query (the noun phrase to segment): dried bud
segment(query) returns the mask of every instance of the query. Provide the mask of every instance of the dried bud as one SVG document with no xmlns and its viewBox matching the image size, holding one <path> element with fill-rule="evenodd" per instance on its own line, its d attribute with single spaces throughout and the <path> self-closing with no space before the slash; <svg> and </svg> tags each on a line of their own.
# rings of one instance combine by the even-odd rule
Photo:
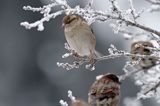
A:
<svg viewBox="0 0 160 106">
<path fill-rule="evenodd" d="M 147 55 L 151 55 L 152 53 L 152 51 L 148 48 L 153 48 L 154 47 L 152 43 L 148 41 L 140 41 L 133 43 L 131 46 L 131 53 L 134 54 Z M 139 66 L 143 69 L 147 69 L 155 65 L 156 64 L 156 60 L 152 58 L 145 58 L 141 59 L 141 60 L 139 64 Z M 139 59 L 133 56 L 132 59 L 133 61 L 137 61 Z"/>
<path fill-rule="evenodd" d="M 72 102 L 71 106 L 91 106 L 89 104 L 82 100 L 77 100 L 74 102 Z"/>
<path fill-rule="evenodd" d="M 89 91 L 89 96 L 88 100 L 91 105 L 94 106 L 117 106 L 119 102 L 120 96 L 120 84 L 119 79 L 116 75 L 112 74 L 106 74 L 104 75 L 100 78 L 94 82 Z"/>
</svg>

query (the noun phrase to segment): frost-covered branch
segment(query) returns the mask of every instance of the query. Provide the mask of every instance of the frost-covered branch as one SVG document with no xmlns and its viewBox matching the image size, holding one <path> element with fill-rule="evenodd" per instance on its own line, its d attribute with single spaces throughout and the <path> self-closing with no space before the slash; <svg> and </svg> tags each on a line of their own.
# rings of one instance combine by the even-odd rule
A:
<svg viewBox="0 0 160 106">
<path fill-rule="evenodd" d="M 43 14 L 43 18 L 35 22 L 31 23 L 27 22 L 28 21 L 22 22 L 21 21 L 20 25 L 25 27 L 26 29 L 30 29 L 36 27 L 37 27 L 38 32 L 39 31 L 43 31 L 44 29 L 44 25 L 43 27 L 44 22 L 46 22 L 50 21 L 50 19 L 54 18 L 64 13 L 65 11 L 65 9 L 70 9 L 69 5 L 68 5 L 66 0 L 54 0 L 54 2 L 50 4 L 46 5 L 42 7 L 37 7 L 39 8 L 28 6 L 24 6 L 23 9 L 26 10 L 35 12 L 39 12 L 39 13 Z M 52 8 L 57 6 L 61 6 L 62 10 L 58 11 L 54 13 L 51 13 Z"/>
<path fill-rule="evenodd" d="M 71 102 L 76 102 L 76 98 L 72 95 L 72 91 L 70 90 L 68 90 L 68 97 L 70 98 Z M 61 100 L 58 102 L 62 105 L 60 106 L 68 106 L 68 103 L 63 100 Z"/>
<path fill-rule="evenodd" d="M 63 100 L 60 100 L 59 102 L 61 106 L 92 106 L 90 105 L 84 101 L 82 100 L 76 99 L 73 95 L 71 90 L 69 90 L 68 93 L 68 97 L 69 97 L 71 101 L 71 105 L 67 105 L 69 104 Z"/>
<path fill-rule="evenodd" d="M 128 30 L 129 29 L 123 28 L 119 28 L 114 24 L 110 24 L 110 27 L 113 29 L 114 33 L 122 34 L 125 39 L 128 40 L 134 40 L 136 37 L 141 36 L 145 35 L 143 36 L 150 35 L 150 38 L 156 40 L 158 40 L 157 37 L 154 37 L 156 36 L 145 31 L 140 31 L 142 32 L 136 31 L 133 32 Z"/>
<path fill-rule="evenodd" d="M 89 5 L 85 5 L 87 6 L 84 8 L 80 8 L 82 7 L 77 6 L 73 8 L 72 8 L 68 5 L 66 0 L 53 0 L 53 2 L 51 5 L 47 5 L 41 8 L 34 8 L 30 6 L 24 6 L 24 8 L 25 10 L 38 11 L 42 14 L 44 14 L 43 18 L 37 21 L 32 23 L 27 22 L 23 22 L 20 24 L 28 29 L 32 29 L 31 28 L 37 27 L 37 30 L 41 31 L 44 30 L 43 24 L 51 19 L 53 19 L 58 16 L 62 14 L 66 14 L 67 15 L 72 14 L 76 14 L 81 16 L 90 24 L 96 21 L 96 20 L 99 21 L 105 22 L 111 20 L 115 20 L 117 24 L 118 21 L 118 24 L 123 24 L 123 25 L 136 27 L 151 33 L 153 33 L 159 36 L 160 36 L 160 31 L 155 30 L 149 27 L 143 25 L 136 22 L 135 21 L 140 15 L 143 11 L 136 13 L 134 8 L 133 7 L 132 2 L 133 1 L 129 0 L 130 7 L 129 10 L 125 11 L 120 10 L 120 9 L 117 4 L 117 1 L 115 0 L 109 0 L 111 4 L 111 8 L 106 12 L 100 11 L 95 10 L 91 7 L 93 2 L 89 2 Z M 56 6 L 60 6 L 61 8 L 62 9 L 54 13 L 51 13 L 51 8 L 55 7 Z M 131 18 L 129 17 L 133 17 L 133 21 Z"/>
<path fill-rule="evenodd" d="M 61 100 L 58 102 L 62 105 L 60 106 L 68 106 L 68 103 L 63 100 Z"/>
<path fill-rule="evenodd" d="M 156 99 L 158 103 L 159 102 L 160 104 L 160 66 L 158 65 L 150 69 L 145 72 L 146 71 L 141 71 L 137 73 L 136 74 L 134 77 L 136 85 L 140 86 L 141 87 L 141 91 L 139 92 L 137 96 L 138 96 L 138 99 L 152 98 L 151 97 Z"/>
<path fill-rule="evenodd" d="M 153 58 L 157 60 L 157 61 L 160 60 L 160 56 L 156 55 L 152 54 L 154 55 L 146 55 L 136 54 L 132 54 L 128 52 L 122 51 L 124 50 L 119 50 L 113 45 L 111 45 L 111 46 L 108 50 L 110 54 L 108 55 L 103 56 L 98 58 L 95 58 L 96 62 L 105 60 L 117 58 L 122 57 L 136 57 L 141 59 L 145 58 L 145 59 L 149 58 Z M 74 64 L 64 63 L 57 62 L 57 65 L 60 67 L 62 67 L 68 70 L 70 70 L 74 68 L 79 68 L 81 65 L 86 64 L 87 64 L 86 67 L 86 69 L 88 69 L 92 71 L 95 70 L 95 64 L 93 65 L 89 63 L 90 61 L 90 59 L 86 57 L 78 57 L 78 58 L 76 57 L 75 56 L 73 52 L 70 48 L 68 44 L 66 43 L 65 42 L 65 47 L 69 52 L 70 50 L 70 53 L 66 53 L 66 54 L 62 56 L 62 58 L 66 58 L 70 56 L 75 57 L 75 59 L 77 60 L 72 63 Z"/>
<path fill-rule="evenodd" d="M 128 0 L 129 2 L 129 3 L 131 14 L 133 18 L 134 22 L 136 22 L 136 20 L 139 16 L 136 14 L 135 9 L 133 6 L 133 1 L 132 0 Z"/>
<path fill-rule="evenodd" d="M 159 86 L 160 88 L 160 80 L 159 82 L 149 89 L 148 91 L 144 92 L 144 95 L 147 95 L 149 92 L 154 91 L 156 92 L 158 90 L 156 90 Z"/>
<path fill-rule="evenodd" d="M 121 82 L 125 80 L 125 79 L 130 77 L 137 73 L 137 72 L 142 71 L 144 71 L 142 69 L 138 69 L 134 68 L 137 64 L 138 65 L 141 60 L 140 58 L 138 61 L 130 61 L 126 62 L 125 66 L 123 67 L 123 71 L 126 73 L 123 75 L 119 76 Z M 132 68 L 132 69 L 131 70 L 131 68 Z"/>
</svg>

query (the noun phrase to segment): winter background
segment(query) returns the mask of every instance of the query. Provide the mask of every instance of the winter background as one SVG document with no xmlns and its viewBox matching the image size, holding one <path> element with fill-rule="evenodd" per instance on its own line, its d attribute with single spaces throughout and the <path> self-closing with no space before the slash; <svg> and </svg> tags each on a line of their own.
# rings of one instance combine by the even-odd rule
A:
<svg viewBox="0 0 160 106">
<path fill-rule="evenodd" d="M 57 67 L 56 62 L 59 61 L 67 61 L 71 62 L 72 58 L 65 60 L 60 57 L 67 51 L 64 48 L 65 40 L 63 30 L 61 23 L 63 16 L 60 16 L 55 19 L 45 23 L 45 31 L 40 32 L 35 29 L 27 30 L 24 27 L 20 26 L 20 22 L 25 21 L 33 22 L 41 18 L 41 16 L 39 13 L 35 13 L 23 10 L 22 7 L 26 5 L 29 5 L 37 7 L 47 4 L 50 0 L 1 0 L 0 7 L 0 106 L 59 106 L 59 99 L 69 100 L 67 97 L 67 91 L 72 90 L 75 97 L 83 99 L 87 102 L 87 96 L 88 90 L 97 75 L 98 75 L 110 72 L 110 73 L 123 74 L 122 69 L 125 63 L 126 58 L 117 58 L 99 62 L 96 67 L 96 70 L 93 72 L 86 70 L 83 66 L 78 69 L 67 71 L 65 69 Z M 121 35 L 113 34 L 112 27 L 111 29 L 107 23 L 100 23 L 96 22 L 91 25 L 93 29 L 96 36 L 97 42 L 97 50 L 104 54 L 108 54 L 107 50 L 110 44 L 114 44 L 118 49 L 129 50 L 131 42 L 125 40 Z M 139 90 L 137 86 L 135 86 L 132 79 L 127 79 L 121 86 L 121 101 L 119 106 L 124 106 L 123 101 L 125 97 L 135 97 Z M 139 21 L 146 25 L 156 29 L 160 30 L 160 25 L 158 25 L 160 16 L 160 13 L 144 13 L 142 18 L 139 19 Z M 100 10 L 105 10 L 108 6 L 106 0 L 94 0 L 94 8 Z M 143 0 L 133 0 L 136 10 L 149 7 L 149 4 Z M 88 0 L 68 0 L 70 5 L 73 7 L 77 5 L 84 7 Z M 147 99 L 143 101 L 144 106 L 159 106 L 155 101 L 150 99 Z M 128 7 L 128 0 L 118 0 L 122 9 Z"/>
</svg>

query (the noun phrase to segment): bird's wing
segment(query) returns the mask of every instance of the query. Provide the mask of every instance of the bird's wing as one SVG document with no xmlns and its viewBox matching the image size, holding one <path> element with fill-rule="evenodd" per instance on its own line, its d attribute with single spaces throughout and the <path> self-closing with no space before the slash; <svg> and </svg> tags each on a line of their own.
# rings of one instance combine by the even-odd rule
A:
<svg viewBox="0 0 160 106">
<path fill-rule="evenodd" d="M 86 30 L 90 31 L 90 35 L 89 33 L 91 40 L 93 40 L 93 42 L 96 42 L 96 40 L 93 30 L 87 23 L 88 22 L 83 21 L 82 24 L 82 25 Z"/>
</svg>

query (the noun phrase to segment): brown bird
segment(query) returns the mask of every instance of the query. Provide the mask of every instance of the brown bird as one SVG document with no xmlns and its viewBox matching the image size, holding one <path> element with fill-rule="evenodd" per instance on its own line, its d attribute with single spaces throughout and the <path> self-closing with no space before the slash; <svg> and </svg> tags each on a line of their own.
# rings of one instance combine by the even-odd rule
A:
<svg viewBox="0 0 160 106">
<path fill-rule="evenodd" d="M 89 97 L 88 102 L 93 106 L 118 106 L 118 105 L 120 98 L 120 84 L 119 79 L 116 75 L 112 74 L 106 74 L 104 75 L 99 79 L 94 82 L 89 91 Z"/>
<path fill-rule="evenodd" d="M 80 17 L 76 15 L 68 15 L 63 18 L 63 23 L 62 21 L 64 28 L 65 37 L 67 41 L 67 42 L 71 48 L 73 50 L 80 56 L 86 56 L 90 58 L 91 59 L 95 58 L 100 57 L 100 55 L 95 49 L 96 44 L 96 40 L 92 30 L 90 26 L 88 25 L 86 21 L 85 21 Z"/>
<path fill-rule="evenodd" d="M 146 55 L 151 55 L 152 53 L 152 51 L 148 48 L 146 47 L 150 47 L 153 48 L 154 47 L 152 43 L 148 41 L 137 41 L 139 42 L 134 42 L 131 46 L 131 54 L 135 54 Z M 150 58 L 145 59 L 147 58 L 143 58 L 140 62 L 138 66 L 140 66 L 140 68 L 144 69 L 148 69 L 153 66 L 156 65 L 156 59 Z M 138 58 L 133 56 L 132 59 L 134 61 L 138 60 Z"/>
</svg>

